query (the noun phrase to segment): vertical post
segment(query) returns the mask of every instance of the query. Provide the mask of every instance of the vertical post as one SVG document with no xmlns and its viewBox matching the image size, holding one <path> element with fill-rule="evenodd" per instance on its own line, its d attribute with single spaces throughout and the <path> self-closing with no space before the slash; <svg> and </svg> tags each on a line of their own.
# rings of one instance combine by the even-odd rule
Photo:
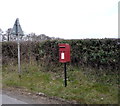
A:
<svg viewBox="0 0 120 106">
<path fill-rule="evenodd" d="M 16 32 L 18 45 L 18 70 L 19 76 L 21 79 L 21 75 L 20 64 L 20 45 L 19 38 L 18 25 L 19 27 L 18 23 L 18 19 L 17 18 L 16 27 Z"/>
<path fill-rule="evenodd" d="M 118 45 L 120 45 L 120 0 L 118 3 Z"/>
<path fill-rule="evenodd" d="M 20 48 L 19 37 L 19 33 L 17 39 L 18 37 L 18 69 L 19 77 L 21 77 L 21 73 L 20 66 Z"/>
<path fill-rule="evenodd" d="M 9 40 L 10 33 L 8 31 L 8 42 Z"/>
<path fill-rule="evenodd" d="M 64 79 L 65 87 L 67 86 L 67 76 L 66 67 L 66 63 L 64 63 L 64 76 L 65 74 L 64 78 L 66 79 Z"/>
</svg>

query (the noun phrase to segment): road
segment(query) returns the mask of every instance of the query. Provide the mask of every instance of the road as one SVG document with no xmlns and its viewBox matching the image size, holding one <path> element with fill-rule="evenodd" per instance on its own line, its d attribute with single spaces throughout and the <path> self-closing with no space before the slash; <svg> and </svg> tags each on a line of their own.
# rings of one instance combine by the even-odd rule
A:
<svg viewBox="0 0 120 106">
<path fill-rule="evenodd" d="M 0 98 L 2 96 L 2 103 L 0 103 L 1 104 L 28 104 L 15 98 L 13 98 L 9 96 L 4 94 L 2 95 L 0 93 Z M 1 101 L 0 100 L 0 102 L 1 102 Z"/>
<path fill-rule="evenodd" d="M 38 95 L 38 93 L 34 93 L 30 92 L 26 89 L 14 88 L 7 88 L 5 89 L 4 87 L 4 91 L 3 89 L 1 94 L 0 92 L 0 97 L 2 93 L 3 94 L 2 96 L 2 100 L 3 104 L 12 104 L 10 103 L 15 104 L 63 104 L 70 103 L 62 99 L 58 98 L 51 98 L 47 96 L 42 95 Z"/>
<path fill-rule="evenodd" d="M 1 90 L 0 93 L 0 106 L 2 105 L 2 99 Z"/>
<path fill-rule="evenodd" d="M 43 95 L 44 93 L 43 94 L 39 92 L 40 93 L 36 92 L 31 92 L 28 90 L 24 88 L 17 88 L 13 87 L 9 87 L 7 88 L 3 88 L 2 93 L 1 91 L 0 96 L 2 96 L 2 100 L 3 104 L 72 104 L 76 103 L 75 104 L 77 103 L 73 101 L 68 101 L 61 98 L 55 97 L 50 97 L 46 95 Z"/>
</svg>

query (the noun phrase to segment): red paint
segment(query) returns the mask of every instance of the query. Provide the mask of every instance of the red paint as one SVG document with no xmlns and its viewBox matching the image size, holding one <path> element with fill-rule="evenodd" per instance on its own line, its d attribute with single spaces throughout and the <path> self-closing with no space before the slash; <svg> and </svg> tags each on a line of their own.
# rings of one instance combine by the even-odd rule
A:
<svg viewBox="0 0 120 106">
<path fill-rule="evenodd" d="M 60 44 L 58 45 L 59 47 L 59 62 L 63 63 L 70 62 L 70 45 L 68 44 Z"/>
</svg>

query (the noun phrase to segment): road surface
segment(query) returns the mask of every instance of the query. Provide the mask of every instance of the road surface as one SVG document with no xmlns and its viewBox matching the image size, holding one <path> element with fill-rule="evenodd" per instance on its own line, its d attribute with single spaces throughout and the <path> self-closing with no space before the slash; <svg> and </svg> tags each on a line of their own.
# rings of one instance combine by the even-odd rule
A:
<svg viewBox="0 0 120 106">
<path fill-rule="evenodd" d="M 74 101 L 68 101 L 61 98 L 55 97 L 50 97 L 44 94 L 45 93 L 37 92 L 31 92 L 24 88 L 18 88 L 10 87 L 8 88 L 3 88 L 2 93 L 0 93 L 0 96 L 2 96 L 2 100 L 3 104 L 76 104 L 76 102 Z"/>
<path fill-rule="evenodd" d="M 2 103 L 0 103 L 1 104 L 28 104 L 15 98 L 13 98 L 7 95 L 3 94 L 4 95 L 0 94 L 0 98 L 2 95 Z"/>
<path fill-rule="evenodd" d="M 1 90 L 0 93 L 0 106 L 2 105 L 2 99 Z"/>
</svg>

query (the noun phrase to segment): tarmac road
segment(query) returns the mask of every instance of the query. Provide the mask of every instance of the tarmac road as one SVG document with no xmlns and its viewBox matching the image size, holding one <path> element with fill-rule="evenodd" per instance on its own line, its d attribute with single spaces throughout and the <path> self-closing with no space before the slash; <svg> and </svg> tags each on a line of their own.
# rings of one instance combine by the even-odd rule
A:
<svg viewBox="0 0 120 106">
<path fill-rule="evenodd" d="M 0 98 L 2 95 L 2 103 L 0 103 L 1 104 L 28 104 L 15 98 L 13 98 L 7 95 L 3 94 L 1 95 L 0 93 Z"/>
<path fill-rule="evenodd" d="M 72 104 L 70 103 L 74 104 L 76 102 L 67 101 L 63 99 L 55 97 L 51 97 L 44 95 L 38 95 L 39 93 L 42 94 L 39 92 L 31 92 L 24 88 L 14 88 L 10 87 L 12 88 L 3 88 L 2 93 L 1 91 L 0 96 L 2 96 L 2 104 L 31 104 L 33 106 L 35 104 Z"/>
</svg>

